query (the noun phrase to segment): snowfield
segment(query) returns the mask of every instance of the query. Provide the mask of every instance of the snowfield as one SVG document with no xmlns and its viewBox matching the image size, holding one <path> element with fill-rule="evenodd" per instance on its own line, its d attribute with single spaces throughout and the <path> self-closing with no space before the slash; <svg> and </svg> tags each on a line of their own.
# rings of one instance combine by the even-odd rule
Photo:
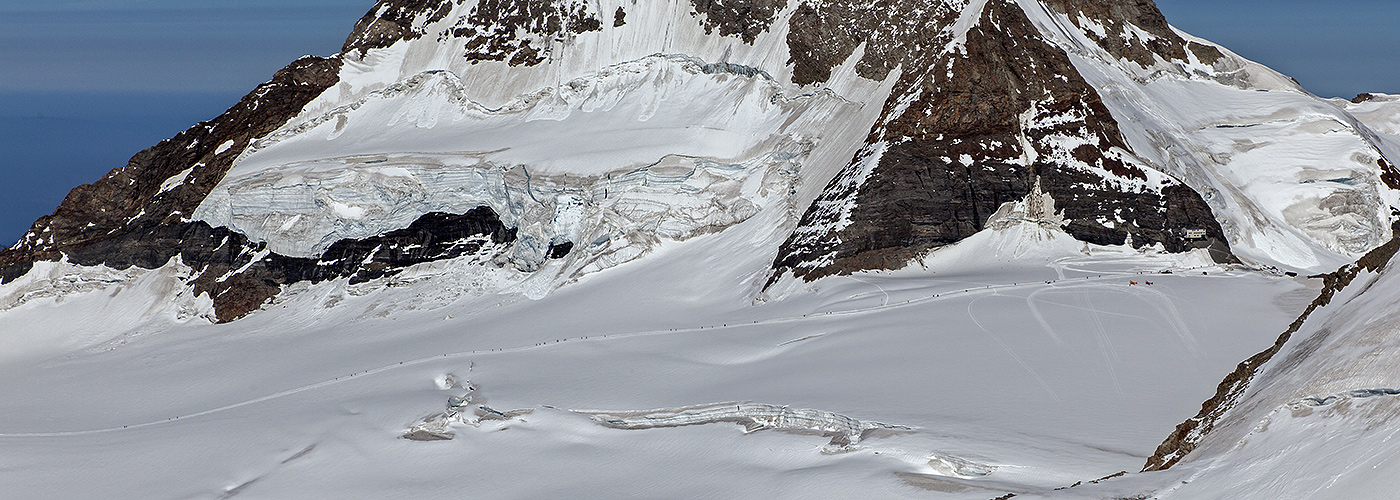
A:
<svg viewBox="0 0 1400 500">
<path fill-rule="evenodd" d="M 192 292 L 193 265 L 176 257 L 153 271 L 46 262 L 0 288 L 0 498 L 42 498 L 833 498 L 1380 498 L 1394 490 L 1399 381 L 1394 307 L 1400 287 L 1394 272 L 1370 268 L 1305 321 L 1196 449 L 1167 472 L 1136 473 L 1177 425 L 1190 418 L 1238 363 L 1273 345 L 1325 287 L 1321 277 L 1393 240 L 1392 213 L 1400 198 L 1382 179 L 1386 158 L 1400 158 L 1400 97 L 1379 95 L 1363 103 L 1319 99 L 1275 72 L 1223 50 L 1218 62 L 1121 60 L 1094 42 L 1117 28 L 1057 12 L 1036 0 L 1015 0 L 1047 41 L 1063 49 L 1111 112 L 1128 146 L 1105 151 L 1143 172 L 1112 187 L 1125 192 L 1161 191 L 1176 178 L 1202 195 L 1242 264 L 1217 264 L 1207 251 L 1087 244 L 1065 233 L 1066 217 L 1036 179 L 1025 198 L 1003 202 L 978 233 L 889 270 L 830 276 L 811 282 L 773 273 L 775 257 L 807 208 L 862 151 L 835 187 L 864 184 L 896 139 L 869 138 L 884 109 L 908 109 L 922 90 L 887 104 L 904 67 L 878 82 L 858 76 L 863 43 L 819 85 L 795 85 L 787 42 L 795 1 L 750 42 L 709 32 L 683 0 L 569 2 L 603 17 L 600 29 L 551 39 L 519 30 L 550 57 L 539 66 L 469 60 L 453 24 L 480 2 L 458 2 L 438 21 L 414 17 L 425 37 L 344 55 L 338 81 L 270 135 L 217 146 L 237 160 L 185 223 L 227 227 L 250 238 L 244 271 L 269 255 L 316 258 L 334 243 L 404 229 L 425 214 L 489 207 L 516 236 L 499 247 L 353 285 L 347 279 L 287 284 L 260 311 L 219 325 L 211 296 Z M 956 1 L 944 51 L 960 52 L 991 0 Z M 1021 131 L 1022 163 L 1105 145 L 1062 133 L 1038 151 Z M 1022 129 L 1052 129 L 1088 115 L 1035 113 L 1022 115 Z M 162 193 L 183 192 L 199 164 L 152 183 Z M 849 224 L 853 198 L 824 202 L 817 215 Z M 1155 36 L 1130 24 L 1123 38 Z M 626 24 L 608 17 L 625 5 Z"/>
<path fill-rule="evenodd" d="M 218 326 L 166 307 L 148 310 L 135 327 L 114 325 L 106 339 L 89 331 L 90 320 L 126 300 L 178 303 L 179 290 L 161 286 L 159 271 L 53 297 L 36 297 L 0 314 L 0 336 L 44 340 L 7 349 L 0 433 L 9 472 L 0 476 L 5 491 L 23 497 L 101 496 L 214 498 L 377 497 L 475 494 L 521 498 L 564 495 L 617 498 L 691 498 L 764 494 L 783 498 L 906 497 L 980 498 L 1054 488 L 1138 468 L 1170 429 L 1189 415 L 1236 362 L 1271 342 L 1313 294 L 1310 281 L 1216 267 L 1202 254 L 1168 255 L 1085 245 L 1030 221 L 987 232 L 902 271 L 827 278 L 753 303 L 767 266 L 765 221 L 752 219 L 723 232 L 661 246 L 647 258 L 587 276 L 536 301 L 517 292 L 481 292 L 483 276 L 466 266 L 446 266 L 352 287 L 341 281 L 309 287 L 242 321 Z M 400 437 L 469 391 L 500 418 L 463 418 L 441 425 L 454 439 L 420 442 Z M 691 415 L 686 407 L 735 400 L 736 411 Z M 499 270 L 491 289 L 524 286 L 523 273 Z M 67 269 L 49 274 L 62 281 L 100 274 L 101 270 Z M 782 424 L 784 411 L 807 412 L 809 424 Z M 68 480 L 75 467 L 86 474 L 82 481 Z"/>
</svg>

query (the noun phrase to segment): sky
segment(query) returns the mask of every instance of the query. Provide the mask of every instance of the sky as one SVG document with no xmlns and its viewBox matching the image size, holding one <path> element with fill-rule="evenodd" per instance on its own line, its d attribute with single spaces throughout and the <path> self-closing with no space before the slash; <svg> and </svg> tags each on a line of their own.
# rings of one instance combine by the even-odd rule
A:
<svg viewBox="0 0 1400 500">
<path fill-rule="evenodd" d="M 213 118 L 290 61 L 304 54 L 327 55 L 336 53 L 356 20 L 373 6 L 374 0 L 0 0 L 0 103 L 0 247 L 14 243 L 38 217 L 52 212 L 72 186 L 91 181 L 124 164 L 133 154 L 202 120 Z M 1308 89 L 1321 96 L 1350 96 L 1363 92 L 1400 92 L 1400 2 L 1391 0 L 1157 0 L 1170 23 L 1298 79 Z"/>
</svg>

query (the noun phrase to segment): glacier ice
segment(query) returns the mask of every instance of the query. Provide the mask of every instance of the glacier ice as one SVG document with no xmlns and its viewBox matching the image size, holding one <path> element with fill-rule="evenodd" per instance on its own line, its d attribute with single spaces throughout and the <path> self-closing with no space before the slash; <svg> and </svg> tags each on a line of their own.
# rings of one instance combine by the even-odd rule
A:
<svg viewBox="0 0 1400 500">
<path fill-rule="evenodd" d="M 538 270 L 554 245 L 572 244 L 568 276 L 608 267 L 641 256 L 662 239 L 682 240 L 744 221 L 766 207 L 781 207 L 797 189 L 799 169 L 821 139 L 820 128 L 861 107 L 828 91 L 788 96 L 760 70 L 731 64 L 710 64 L 683 56 L 657 55 L 601 69 L 598 73 L 524 95 L 494 110 L 473 101 L 453 72 L 424 72 L 355 102 L 272 134 L 251 146 L 195 213 L 194 219 L 234 229 L 286 256 L 315 256 L 341 238 L 360 239 L 407 226 L 420 215 L 431 212 L 459 213 L 480 206 L 490 206 L 519 236 L 506 261 L 523 271 Z"/>
<path fill-rule="evenodd" d="M 911 431 L 909 427 L 859 420 L 832 412 L 810 409 L 797 409 L 781 405 L 730 402 L 664 409 L 636 411 L 574 411 L 587 415 L 600 425 L 615 428 L 632 430 L 709 424 L 723 422 L 735 422 L 745 427 L 745 433 L 768 429 L 801 432 L 812 432 L 831 437 L 831 446 L 844 447 L 857 443 L 873 431 L 881 430 L 894 431 Z"/>
</svg>

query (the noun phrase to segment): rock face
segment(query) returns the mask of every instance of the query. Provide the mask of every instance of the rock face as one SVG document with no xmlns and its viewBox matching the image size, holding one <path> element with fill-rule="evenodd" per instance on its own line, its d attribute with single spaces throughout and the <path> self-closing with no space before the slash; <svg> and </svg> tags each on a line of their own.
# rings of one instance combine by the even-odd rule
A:
<svg viewBox="0 0 1400 500">
<path fill-rule="evenodd" d="M 387 47 L 401 40 L 412 40 L 422 37 L 426 32 L 421 29 L 423 24 L 439 21 L 448 15 L 452 9 L 452 3 L 439 0 L 384 0 L 377 3 L 373 9 L 358 21 L 343 46 L 342 52 L 347 54 L 357 51 L 361 54 L 371 49 Z M 423 15 L 423 22 L 415 24 L 419 17 Z"/>
<path fill-rule="evenodd" d="M 1212 239 L 1224 241 L 1222 230 L 1202 198 L 1180 182 L 1146 166 L 1129 151 L 1114 120 L 1095 91 L 1078 74 L 1063 51 L 1044 41 L 1016 2 L 990 0 L 962 39 L 954 40 L 949 31 L 923 29 L 920 22 L 894 26 L 864 27 L 871 17 L 854 6 L 827 1 L 818 9 L 799 10 L 789 39 L 800 78 L 822 79 L 862 41 L 867 51 L 856 70 L 880 79 L 898 65 L 904 68 L 882 118 L 858 155 L 806 212 L 775 260 L 775 269 L 809 279 L 870 269 L 898 268 L 931 248 L 956 242 L 983 229 L 989 215 L 1005 203 L 1024 198 L 1036 178 L 1064 212 L 1067 233 L 1095 244 L 1119 245 L 1131 238 L 1134 247 L 1161 243 L 1169 252 L 1187 249 L 1183 228 L 1204 227 Z M 933 27 L 954 24 L 959 11 L 931 9 L 928 21 Z M 812 43 L 833 33 L 850 35 L 836 38 L 841 51 L 826 54 Z M 878 38 L 889 31 L 911 35 Z M 951 45 L 962 44 L 949 51 L 929 51 Z M 1150 2 L 1138 7 L 1157 12 Z M 864 33 L 875 33 L 871 39 L 855 38 Z M 1135 17 L 1151 17 L 1138 10 Z"/>
<path fill-rule="evenodd" d="M 469 255 L 491 245 L 514 241 L 514 231 L 503 227 L 493 212 L 485 208 L 462 215 L 428 214 L 408 228 L 361 241 L 341 241 L 325 254 L 332 260 L 288 258 L 271 253 L 259 254 L 263 247 L 238 233 L 187 218 L 218 183 L 247 145 L 282 126 L 324 91 L 338 83 L 343 58 L 307 57 L 294 61 L 217 118 L 199 124 L 134 156 L 126 166 L 114 170 L 99 180 L 73 189 L 53 215 L 40 218 L 16 246 L 0 251 L 0 284 L 27 274 L 35 261 L 63 259 L 82 265 L 155 269 L 177 256 L 199 272 L 190 282 L 197 293 L 207 292 L 213 297 L 219 321 L 231 321 L 256 310 L 281 291 L 279 286 L 303 280 L 318 281 L 344 276 L 359 281 L 385 276 L 412 264 Z M 358 23 L 346 46 L 346 51 L 379 48 L 399 40 L 421 36 L 408 28 L 414 17 L 429 10 L 440 18 L 450 11 L 451 3 L 426 0 L 402 2 L 385 0 Z"/>
<path fill-rule="evenodd" d="M 1193 42 L 1188 42 L 1170 28 L 1165 18 L 1151 0 L 1132 0 L 1113 2 L 1089 0 L 1045 0 L 1043 4 L 1059 13 L 1066 14 L 1075 26 L 1084 30 L 1093 41 L 1115 56 L 1135 62 L 1145 67 L 1153 65 L 1155 56 L 1167 60 L 1186 60 L 1188 50 L 1206 65 L 1213 64 L 1224 56 L 1217 48 Z M 1146 37 L 1135 34 L 1134 29 L 1147 33 Z"/>
<path fill-rule="evenodd" d="M 787 0 L 740 0 L 736 1 L 706 0 L 691 0 L 696 13 L 702 15 L 702 22 L 708 34 L 717 30 L 721 36 L 737 36 L 750 43 L 773 23 L 777 15 L 787 4 Z"/>
<path fill-rule="evenodd" d="M 225 322 L 237 319 L 257 309 L 280 292 L 282 286 L 303 281 L 315 283 L 347 276 L 352 284 L 395 274 L 411 265 L 466 256 L 479 256 L 485 261 L 500 254 L 501 245 L 515 241 L 515 230 L 505 227 L 489 208 L 481 207 L 461 215 L 430 213 L 420 218 L 407 228 L 360 240 L 343 240 L 334 244 L 318 258 L 289 257 L 266 251 L 264 243 L 249 243 L 246 237 L 223 228 L 212 229 L 202 222 L 191 224 L 177 240 L 158 243 L 157 248 L 180 247 L 183 261 L 203 264 L 192 283 L 195 293 L 208 293 L 213 299 L 218 320 Z"/>
<path fill-rule="evenodd" d="M 459 21 L 452 34 L 457 38 L 468 38 L 466 58 L 476 63 L 483 61 L 508 61 L 510 66 L 535 66 L 547 60 L 550 55 L 553 40 L 602 29 L 599 13 L 589 11 L 588 4 L 581 2 L 543 2 L 527 0 L 484 0 L 476 5 L 468 16 Z M 451 7 L 450 3 L 442 2 L 443 7 Z"/>
</svg>

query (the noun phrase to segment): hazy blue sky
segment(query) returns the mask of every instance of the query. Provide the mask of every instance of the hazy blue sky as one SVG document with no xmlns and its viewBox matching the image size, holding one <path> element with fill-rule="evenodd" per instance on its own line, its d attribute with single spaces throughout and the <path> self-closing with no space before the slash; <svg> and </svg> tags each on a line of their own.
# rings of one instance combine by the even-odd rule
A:
<svg viewBox="0 0 1400 500">
<path fill-rule="evenodd" d="M 291 60 L 303 54 L 327 55 L 337 51 L 354 22 L 375 3 L 369 0 L 0 0 L 0 246 L 15 242 L 37 217 L 51 212 L 73 186 L 92 181 L 125 162 L 133 154 L 202 120 L 214 117 Z M 1365 91 L 1400 92 L 1400 0 L 1157 0 L 1171 23 L 1294 77 L 1319 96 L 1349 96 Z"/>
</svg>

